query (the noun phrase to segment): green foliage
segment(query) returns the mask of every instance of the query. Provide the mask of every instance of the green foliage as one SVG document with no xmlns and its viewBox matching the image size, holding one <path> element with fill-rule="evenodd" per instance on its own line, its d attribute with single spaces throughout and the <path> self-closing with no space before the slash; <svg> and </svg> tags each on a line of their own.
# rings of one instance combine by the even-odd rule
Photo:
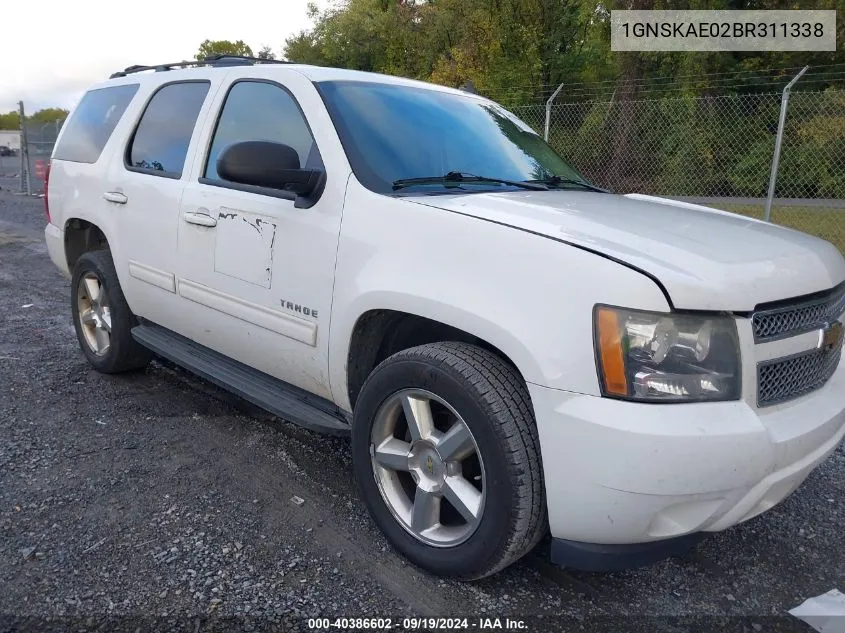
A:
<svg viewBox="0 0 845 633">
<path fill-rule="evenodd" d="M 195 59 L 202 61 L 206 57 L 218 55 L 254 56 L 251 48 L 243 40 L 238 40 L 234 42 L 226 40 L 213 40 L 207 39 L 200 44 L 199 49 L 195 56 Z"/>
<path fill-rule="evenodd" d="M 67 118 L 69 111 L 62 108 L 47 108 L 38 111 L 33 114 L 26 117 L 28 122 L 41 124 L 52 123 L 56 121 L 62 121 Z"/>
<path fill-rule="evenodd" d="M 64 120 L 68 115 L 68 110 L 60 108 L 46 108 L 27 115 L 26 117 L 28 124 L 46 124 Z M 20 119 L 18 111 L 11 111 L 5 114 L 0 114 L 0 130 L 20 130 Z"/>
<path fill-rule="evenodd" d="M 805 93 L 796 93 L 791 96 L 789 107 L 790 115 L 785 133 L 786 138 L 781 167 L 782 181 L 779 176 L 778 194 L 787 197 L 806 197 L 845 198 L 845 92 L 829 90 L 819 95 L 809 95 Z"/>
<path fill-rule="evenodd" d="M 715 192 L 722 189 L 720 179 L 722 171 L 717 154 L 718 149 L 722 144 L 718 138 L 714 138 L 713 114 L 707 111 L 712 109 L 703 100 L 686 97 L 657 102 L 659 111 L 656 115 L 661 123 L 662 137 L 655 140 L 655 151 L 651 155 L 663 157 L 663 161 L 655 161 L 659 171 L 656 175 L 659 191 L 689 191 L 697 188 L 702 191 Z"/>
<path fill-rule="evenodd" d="M 480 92 L 511 106 L 543 101 L 556 84 L 622 80 L 620 98 L 634 98 L 649 88 L 626 80 L 653 77 L 679 77 L 681 88 L 695 94 L 707 89 L 707 74 L 726 73 L 845 62 L 845 51 L 814 53 L 611 53 L 610 48 L 610 10 L 616 8 L 697 8 L 704 9 L 781 8 L 778 0 L 579 0 L 335 0 L 324 11 L 310 4 L 308 13 L 315 26 L 285 40 L 284 58 L 297 62 L 395 74 L 458 87 L 470 79 Z M 844 0 L 818 0 L 816 8 L 837 8 Z M 845 21 L 839 21 L 839 40 L 845 39 Z"/>
<path fill-rule="evenodd" d="M 20 129 L 20 122 L 19 113 L 16 111 L 11 111 L 4 114 L 0 114 L 0 130 L 16 130 Z"/>
<path fill-rule="evenodd" d="M 312 8 L 313 29 L 299 33 L 285 41 L 284 56 L 291 61 L 388 73 L 459 86 L 470 79 L 480 92 L 498 95 L 502 102 L 516 104 L 534 99 L 544 86 L 582 72 L 597 78 L 604 78 L 602 71 L 596 71 L 594 63 L 607 47 L 597 46 L 591 39 L 601 35 L 604 18 L 596 14 L 597 2 L 585 0 L 346 0 L 332 5 L 323 11 Z"/>
</svg>

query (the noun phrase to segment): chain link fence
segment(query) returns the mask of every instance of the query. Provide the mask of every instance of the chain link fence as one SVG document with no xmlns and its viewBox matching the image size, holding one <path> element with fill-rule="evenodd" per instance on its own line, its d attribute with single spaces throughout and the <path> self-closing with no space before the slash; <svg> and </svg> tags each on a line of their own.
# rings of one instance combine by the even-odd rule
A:
<svg viewBox="0 0 845 633">
<path fill-rule="evenodd" d="M 4 150 L 0 156 L 0 190 L 4 190 L 21 191 L 21 178 L 20 178 L 22 163 L 22 148 L 20 147 L 19 132 L 3 130 L 5 132 L 12 132 L 3 135 L 3 147 L 9 148 L 9 150 Z"/>
<path fill-rule="evenodd" d="M 47 166 L 59 133 L 64 122 L 62 119 L 45 123 L 37 121 L 27 121 L 25 138 L 27 151 L 26 162 L 29 172 L 29 186 L 31 194 L 40 194 L 44 192 L 44 184 Z M 26 186 L 26 173 L 22 181 L 22 188 Z"/>
<path fill-rule="evenodd" d="M 763 219 L 783 96 L 782 92 L 707 96 L 679 96 L 621 101 L 609 96 L 591 100 L 553 104 L 548 111 L 548 141 L 591 181 L 620 193 L 637 192 L 691 201 Z M 771 216 L 769 220 L 829 239 L 845 253 L 845 89 L 829 88 L 822 91 L 793 92 L 789 97 Z M 546 128 L 546 104 L 511 108 L 522 119 L 540 133 Z M 566 99 L 565 89 L 558 100 Z"/>
<path fill-rule="evenodd" d="M 0 157 L 0 188 L 8 189 L 32 195 L 37 195 L 43 193 L 46 170 L 54 146 L 64 121 L 58 120 L 47 122 L 29 119 L 25 121 L 24 130 L 18 131 L 20 149 L 15 150 L 14 155 Z"/>
</svg>

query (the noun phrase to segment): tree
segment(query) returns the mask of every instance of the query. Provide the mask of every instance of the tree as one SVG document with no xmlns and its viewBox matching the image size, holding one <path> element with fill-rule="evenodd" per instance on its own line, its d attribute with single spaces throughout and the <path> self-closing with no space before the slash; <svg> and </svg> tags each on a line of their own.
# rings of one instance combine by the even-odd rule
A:
<svg viewBox="0 0 845 633">
<path fill-rule="evenodd" d="M 730 88 L 742 92 L 742 77 L 754 76 L 746 71 L 809 65 L 827 69 L 845 62 L 845 49 L 829 52 L 618 53 L 610 50 L 610 11 L 614 9 L 715 9 L 782 8 L 783 0 L 335 0 L 322 10 L 310 3 L 307 14 L 314 26 L 287 39 L 282 53 L 289 61 L 394 74 L 457 87 L 471 80 L 480 93 L 512 106 L 543 103 L 559 84 L 590 84 L 570 87 L 562 93 L 560 99 L 587 101 L 605 88 L 616 89 L 615 102 L 635 100 L 668 83 L 665 78 L 677 78 L 671 86 L 679 92 L 706 96 L 711 83 L 723 92 L 725 81 L 714 82 L 713 76 L 736 79 Z M 623 120 L 618 125 L 619 161 L 613 171 L 622 176 L 631 140 L 631 122 Z M 840 8 L 843 0 L 816 0 L 817 8 Z M 836 40 L 845 39 L 845 21 L 840 20 Z"/>
<path fill-rule="evenodd" d="M 25 117 L 28 123 L 43 125 L 65 120 L 70 112 L 66 109 L 53 107 L 40 110 Z M 20 119 L 18 111 L 11 111 L 4 114 L 0 114 L 0 130 L 20 130 Z"/>
<path fill-rule="evenodd" d="M 581 72 L 596 72 L 597 62 L 605 61 L 594 53 L 599 47 L 587 46 L 594 37 L 597 0 L 347 0 L 330 6 L 322 11 L 309 6 L 313 27 L 286 40 L 283 54 L 291 61 L 380 72 L 427 80 L 457 87 L 471 80 L 481 93 L 493 96 L 509 104 L 536 101 L 553 81 L 576 80 Z"/>
<path fill-rule="evenodd" d="M 11 111 L 5 114 L 0 114 L 0 130 L 16 130 L 20 129 L 20 122 L 19 113 L 16 111 Z"/>
<path fill-rule="evenodd" d="M 275 60 L 276 57 L 272 50 L 271 46 L 263 46 L 261 50 L 258 52 L 257 57 L 260 59 L 271 60 Z"/>
<path fill-rule="evenodd" d="M 238 40 L 234 42 L 227 40 L 211 40 L 207 39 L 200 44 L 199 49 L 195 57 L 199 62 L 208 57 L 218 55 L 228 55 L 253 57 L 253 50 L 242 40 Z"/>
<path fill-rule="evenodd" d="M 53 123 L 56 121 L 62 121 L 66 119 L 69 113 L 67 109 L 53 107 L 40 110 L 26 117 L 29 122 L 42 124 Z"/>
<path fill-rule="evenodd" d="M 284 58 L 289 61 L 303 64 L 318 65 L 327 65 L 327 61 L 322 53 L 320 43 L 312 32 L 307 31 L 303 31 L 286 40 L 284 48 Z"/>
<path fill-rule="evenodd" d="M 634 134 L 635 122 L 635 116 L 632 108 L 623 108 L 617 117 L 614 142 L 615 150 L 613 154 L 608 177 L 610 182 L 617 186 L 623 180 L 632 158 L 632 138 Z M 637 98 L 647 63 L 645 56 L 638 52 L 621 53 L 620 72 L 616 94 L 620 102 L 630 102 Z M 654 0 L 624 0 L 621 4 L 624 9 L 631 10 L 644 10 L 653 9 Z"/>
</svg>

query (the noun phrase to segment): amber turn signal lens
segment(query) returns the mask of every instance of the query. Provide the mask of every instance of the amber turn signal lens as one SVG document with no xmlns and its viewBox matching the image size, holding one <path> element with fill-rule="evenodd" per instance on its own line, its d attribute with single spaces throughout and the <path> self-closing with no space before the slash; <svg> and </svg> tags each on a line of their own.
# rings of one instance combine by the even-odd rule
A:
<svg viewBox="0 0 845 633">
<path fill-rule="evenodd" d="M 616 311 L 606 308 L 598 308 L 596 317 L 597 323 L 599 353 L 605 394 L 624 396 L 628 396 L 628 387 L 626 375 L 619 317 Z"/>
</svg>

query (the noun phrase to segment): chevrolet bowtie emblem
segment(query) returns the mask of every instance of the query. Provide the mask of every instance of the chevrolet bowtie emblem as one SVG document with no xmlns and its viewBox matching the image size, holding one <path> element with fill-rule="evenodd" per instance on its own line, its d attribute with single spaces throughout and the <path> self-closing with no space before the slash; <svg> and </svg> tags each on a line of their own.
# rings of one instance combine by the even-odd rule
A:
<svg viewBox="0 0 845 633">
<path fill-rule="evenodd" d="M 431 456 L 428 456 L 426 463 L 427 470 L 428 470 L 430 474 L 433 474 L 433 460 Z"/>
<path fill-rule="evenodd" d="M 833 349 L 839 347 L 843 339 L 843 323 L 836 321 L 821 330 L 820 342 L 819 347 L 826 350 Z"/>
</svg>

